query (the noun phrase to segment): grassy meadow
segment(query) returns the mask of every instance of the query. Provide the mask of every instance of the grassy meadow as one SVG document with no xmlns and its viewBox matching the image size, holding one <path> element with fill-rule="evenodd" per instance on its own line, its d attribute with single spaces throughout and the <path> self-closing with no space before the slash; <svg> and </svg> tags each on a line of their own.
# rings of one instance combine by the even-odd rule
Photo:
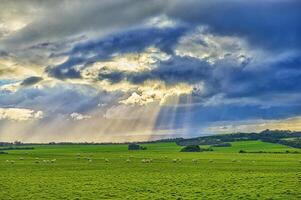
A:
<svg viewBox="0 0 301 200">
<path fill-rule="evenodd" d="M 238 150 L 275 152 L 296 151 L 300 150 L 281 145 L 256 141 L 245 141 L 243 142 L 232 142 L 232 147 L 217 147 L 211 152 L 179 152 L 181 147 L 172 142 L 162 143 L 143 144 L 148 150 L 128 151 L 126 145 L 35 145 L 33 150 L 11 150 L 6 154 L 0 154 L 0 200 L 31 199 L 136 199 L 301 199 L 301 154 L 283 153 L 238 153 Z"/>
</svg>

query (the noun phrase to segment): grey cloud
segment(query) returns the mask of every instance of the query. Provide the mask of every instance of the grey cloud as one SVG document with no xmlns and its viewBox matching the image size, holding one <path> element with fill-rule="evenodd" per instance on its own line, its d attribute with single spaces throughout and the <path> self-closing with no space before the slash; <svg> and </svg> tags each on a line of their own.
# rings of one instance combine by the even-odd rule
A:
<svg viewBox="0 0 301 200">
<path fill-rule="evenodd" d="M 35 76 L 31 76 L 33 77 L 29 77 L 22 81 L 21 85 L 24 86 L 30 86 L 35 84 L 41 81 L 42 79 L 43 81 L 43 78 Z"/>
<path fill-rule="evenodd" d="M 150 3 L 144 0 L 122 0 L 112 1 L 107 0 L 103 1 L 86 1 L 83 5 L 83 1 L 66 1 L 53 3 L 49 8 L 47 4 L 39 7 L 44 11 L 38 15 L 37 15 L 35 20 L 30 24 L 29 24 L 23 29 L 10 36 L 2 42 L 7 46 L 12 46 L 26 44 L 33 44 L 45 41 L 56 40 L 59 38 L 67 38 L 71 36 L 75 36 L 83 33 L 84 32 L 93 33 L 98 32 L 98 35 L 107 33 L 113 30 L 117 30 L 123 27 L 128 27 L 134 25 L 151 16 L 154 16 L 162 12 L 162 8 L 160 1 L 155 0 Z"/>
</svg>

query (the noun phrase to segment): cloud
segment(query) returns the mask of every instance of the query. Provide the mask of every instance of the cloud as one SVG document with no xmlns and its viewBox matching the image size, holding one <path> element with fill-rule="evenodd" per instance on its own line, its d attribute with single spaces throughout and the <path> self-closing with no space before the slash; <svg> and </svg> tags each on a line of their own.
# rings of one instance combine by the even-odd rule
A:
<svg viewBox="0 0 301 200">
<path fill-rule="evenodd" d="M 175 49 L 175 54 L 182 57 L 186 56 L 203 60 L 205 60 L 210 63 L 213 64 L 220 61 L 225 62 L 234 62 L 233 65 L 245 65 L 249 63 L 253 56 L 248 46 L 247 42 L 243 39 L 238 37 L 230 36 L 222 36 L 213 34 L 209 32 L 208 27 L 200 26 L 190 33 L 182 37 L 179 42 Z"/>
<path fill-rule="evenodd" d="M 123 100 L 119 101 L 120 103 L 125 104 L 131 104 L 144 105 L 156 102 L 159 102 L 161 105 L 170 103 L 169 102 L 169 98 L 179 98 L 179 96 L 183 95 L 187 95 L 191 93 L 192 89 L 192 87 L 186 84 L 180 83 L 172 86 L 168 86 L 161 82 L 157 82 L 153 81 L 154 82 L 146 82 L 146 84 L 141 87 L 138 87 L 137 92 L 133 92 L 130 96 Z"/>
<path fill-rule="evenodd" d="M 110 60 L 117 56 L 121 54 L 126 54 L 143 52 L 148 48 L 156 48 L 167 53 L 172 51 L 173 46 L 181 35 L 185 32 L 186 28 L 184 27 L 174 27 L 165 29 L 157 28 L 143 28 L 131 30 L 124 32 L 119 33 L 108 36 L 99 40 L 94 40 L 85 42 L 77 45 L 70 51 L 65 53 L 64 55 L 68 56 L 68 60 L 59 65 L 47 68 L 46 72 L 51 76 L 61 79 L 68 78 L 81 78 L 80 69 L 97 62 Z"/>
<path fill-rule="evenodd" d="M 183 2 L 181 1 L 175 1 L 173 6 L 168 9 L 166 13 L 167 16 L 173 19 L 177 19 L 190 24 L 199 25 L 201 24 L 209 26 L 211 31 L 219 35 L 238 36 L 246 39 L 253 47 L 260 48 L 265 48 L 274 51 L 293 49 L 300 49 L 301 41 L 298 35 L 300 35 L 301 27 L 299 20 L 301 18 L 301 14 L 298 9 L 301 3 L 297 0 L 292 0 L 284 1 L 280 0 L 262 1 L 258 0 L 252 1 L 238 1 L 234 0 L 225 2 L 218 0 L 208 2 L 193 0 Z"/>
<path fill-rule="evenodd" d="M 14 4 L 5 1 L 5 5 L 9 4 L 11 8 L 9 10 L 22 8 L 22 6 L 38 11 L 32 14 L 32 19 L 31 23 L 28 22 L 24 28 L 10 35 L 4 40 L 5 46 L 25 45 L 37 43 L 46 40 L 50 40 L 65 39 L 71 36 L 78 35 L 85 33 L 95 34 L 97 32 L 102 35 L 111 31 L 131 26 L 147 18 L 158 14 L 163 9 L 161 1 L 154 1 L 146 7 L 144 6 L 146 1 L 129 0 L 123 1 L 119 0 L 115 1 L 91 1 L 87 2 L 83 5 L 81 1 L 56 2 L 49 2 L 39 3 L 35 1 L 28 1 L 21 3 L 16 3 L 17 6 L 13 6 Z M 24 16 L 23 13 L 19 16 Z"/>
<path fill-rule="evenodd" d="M 41 81 L 42 79 L 43 81 L 43 78 L 34 76 L 30 77 L 29 77 L 22 81 L 21 85 L 24 86 L 28 86 L 33 85 Z"/>
<path fill-rule="evenodd" d="M 43 112 L 41 111 L 36 111 L 28 109 L 20 108 L 0 108 L 0 120 L 5 120 L 22 121 L 35 120 L 43 118 Z"/>
<path fill-rule="evenodd" d="M 236 122 L 228 121 L 220 122 L 213 124 L 207 128 L 205 129 L 208 131 L 215 133 L 222 133 L 243 132 L 259 132 L 267 129 L 276 130 L 276 129 L 281 130 L 301 130 L 301 117 L 297 115 L 297 117 L 288 118 L 275 120 L 255 120 L 235 121 Z"/>
<path fill-rule="evenodd" d="M 300 56 L 300 2 L 296 0 L 244 1 L 231 0 L 226 2 L 219 0 L 207 1 L 189 0 L 184 2 L 179 0 L 156 1 L 134 0 L 101 1 L 91 0 L 84 4 L 80 1 L 47 1 L 43 2 L 34 0 L 14 1 L 1 1 L 2 10 L 0 14 L 0 107 L 4 109 L 27 109 L 20 117 L 31 116 L 29 120 L 17 120 L 6 110 L 0 123 L 1 139 L 12 137 L 8 134 L 14 129 L 20 138 L 34 141 L 52 139 L 73 139 L 79 141 L 86 139 L 116 140 L 144 132 L 142 137 L 146 138 L 155 131 L 172 132 L 195 135 L 218 122 L 227 121 L 235 126 L 235 121 L 262 120 L 280 120 L 300 116 L 301 89 Z M 43 119 L 35 120 L 35 113 L 39 112 L 36 117 L 43 114 Z M 82 132 L 87 130 L 87 134 L 82 137 Z M 253 128 L 257 126 L 247 126 Z"/>
<path fill-rule="evenodd" d="M 84 120 L 92 118 L 90 117 L 92 116 L 86 115 L 85 115 L 78 113 L 71 113 L 70 116 L 73 120 Z"/>
</svg>

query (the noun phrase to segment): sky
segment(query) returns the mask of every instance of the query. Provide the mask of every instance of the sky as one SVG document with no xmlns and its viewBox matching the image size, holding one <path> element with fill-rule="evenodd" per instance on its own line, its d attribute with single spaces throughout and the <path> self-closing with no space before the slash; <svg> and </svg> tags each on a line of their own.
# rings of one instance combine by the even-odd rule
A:
<svg viewBox="0 0 301 200">
<path fill-rule="evenodd" d="M 266 129 L 280 129 L 301 130 L 301 2 L 297 0 L 213 0 L 209 1 L 191 0 L 184 1 L 178 0 L 85 0 L 46 1 L 34 0 L 1 0 L 0 9 L 0 141 L 45 142 L 117 142 L 151 140 L 162 138 L 184 137 L 186 138 L 219 133 L 244 132 L 256 132 Z"/>
</svg>

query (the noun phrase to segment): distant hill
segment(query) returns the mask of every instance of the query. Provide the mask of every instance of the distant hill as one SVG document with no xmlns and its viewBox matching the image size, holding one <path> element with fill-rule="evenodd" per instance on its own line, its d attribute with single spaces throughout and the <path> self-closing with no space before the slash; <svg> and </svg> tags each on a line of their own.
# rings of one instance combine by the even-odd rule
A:
<svg viewBox="0 0 301 200">
<path fill-rule="evenodd" d="M 195 138 L 183 139 L 179 139 L 175 142 L 181 146 L 196 145 L 211 145 L 223 143 L 228 142 L 240 141 L 259 140 L 266 142 L 282 144 L 288 146 L 294 147 L 297 148 L 301 148 L 301 132 L 295 132 L 287 130 L 271 130 L 267 129 L 259 133 L 241 133 L 223 134 L 208 136 L 204 136 Z"/>
<path fill-rule="evenodd" d="M 56 142 L 58 143 L 53 142 L 47 143 L 50 145 L 54 145 L 58 144 L 63 145 L 75 145 L 79 144 L 84 145 L 99 145 L 122 144 L 129 144 L 133 143 L 140 144 L 154 143 L 163 142 L 174 142 L 179 146 L 202 145 L 226 145 L 222 143 L 225 143 L 238 141 L 242 141 L 259 140 L 265 142 L 275 143 L 282 144 L 288 146 L 297 148 L 301 148 L 301 131 L 297 132 L 288 130 L 270 130 L 268 129 L 258 133 L 241 133 L 221 134 L 208 136 L 204 136 L 193 138 L 183 139 L 185 138 L 170 138 L 151 141 L 130 142 L 116 143 L 102 143 L 86 142 L 82 143 L 64 142 Z M 0 142 L 0 151 L 4 148 L 17 148 L 18 146 L 29 145 L 36 145 L 40 143 L 23 143 L 19 141 L 15 141 L 14 143 L 4 142 Z M 41 143 L 42 145 L 46 143 Z"/>
</svg>

